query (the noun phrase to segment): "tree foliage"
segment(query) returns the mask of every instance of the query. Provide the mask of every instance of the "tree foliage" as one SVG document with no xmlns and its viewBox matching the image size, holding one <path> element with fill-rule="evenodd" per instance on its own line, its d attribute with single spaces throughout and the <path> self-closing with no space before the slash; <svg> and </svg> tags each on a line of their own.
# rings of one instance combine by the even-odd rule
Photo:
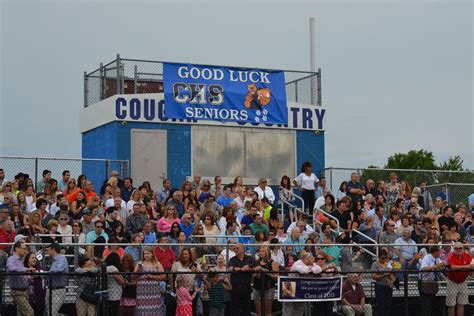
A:
<svg viewBox="0 0 474 316">
<path fill-rule="evenodd" d="M 400 180 L 407 180 L 412 188 L 419 185 L 420 180 L 426 180 L 428 184 L 443 183 L 474 183 L 474 172 L 463 169 L 463 161 L 461 157 L 457 155 L 452 157 L 438 165 L 432 152 L 421 149 L 419 150 L 411 150 L 407 153 L 396 153 L 388 157 L 387 162 L 383 168 L 386 169 L 412 169 L 405 171 L 398 171 L 396 172 Z M 385 170 L 375 170 L 379 167 L 374 166 L 370 166 L 363 171 L 361 179 L 365 182 L 367 179 L 382 180 L 388 181 L 390 172 Z M 439 171 L 466 171 L 465 173 L 453 172 L 441 172 Z M 412 171 L 414 169 L 421 171 Z"/>
</svg>

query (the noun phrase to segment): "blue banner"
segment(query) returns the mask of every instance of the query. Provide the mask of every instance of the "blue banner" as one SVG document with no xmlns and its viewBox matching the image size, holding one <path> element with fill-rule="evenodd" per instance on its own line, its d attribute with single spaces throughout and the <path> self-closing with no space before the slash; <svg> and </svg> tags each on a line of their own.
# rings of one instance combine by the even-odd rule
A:
<svg viewBox="0 0 474 316">
<path fill-rule="evenodd" d="M 322 278 L 314 277 L 279 277 L 278 282 L 278 301 L 298 302 L 321 301 L 331 301 L 340 300 L 342 296 L 342 283 L 343 279 L 340 275 L 339 277 L 320 277 Z"/>
<path fill-rule="evenodd" d="M 210 120 L 221 121 L 278 124 L 288 124 L 288 113 L 286 99 L 284 71 L 271 71 L 259 69 L 235 68 L 215 66 L 209 66 L 169 63 L 163 63 L 163 69 L 164 91 L 166 108 L 165 117 L 175 119 Z"/>
</svg>

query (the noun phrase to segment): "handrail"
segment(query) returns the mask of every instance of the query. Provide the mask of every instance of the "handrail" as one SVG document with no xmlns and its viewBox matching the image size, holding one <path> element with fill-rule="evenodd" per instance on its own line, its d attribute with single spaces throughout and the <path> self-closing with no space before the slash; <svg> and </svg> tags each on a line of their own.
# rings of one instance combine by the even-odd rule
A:
<svg viewBox="0 0 474 316">
<path fill-rule="evenodd" d="M 322 225 L 325 224 L 319 221 L 320 220 L 315 219 L 314 222 L 318 224 L 319 224 L 320 228 L 319 226 L 319 232 L 322 233 L 322 229 L 321 231 Z M 339 232 L 331 227 L 330 229 L 332 232 L 337 234 Z"/>
<path fill-rule="evenodd" d="M 352 230 L 351 228 L 351 238 L 352 236 L 352 232 L 354 232 L 371 241 L 375 243 L 373 244 L 376 245 L 377 244 L 376 240 L 375 240 L 364 234 L 358 230 L 353 228 Z M 372 252 L 362 247 L 361 248 L 362 250 L 368 253 L 374 257 L 378 257 L 379 252 L 378 248 L 380 247 L 376 247 L 376 252 L 375 254 Z M 354 242 L 352 243 L 358 246 L 360 246 L 356 243 Z"/>
<path fill-rule="evenodd" d="M 325 215 L 331 219 L 335 220 L 337 224 L 337 228 L 336 230 L 338 234 L 340 231 L 340 223 L 338 219 L 329 213 L 321 209 L 314 209 L 318 212 L 322 212 Z"/>
<path fill-rule="evenodd" d="M 304 201 L 301 197 L 297 195 L 291 190 L 285 189 L 286 188 L 281 188 L 282 191 L 288 193 L 295 198 L 301 201 L 301 205 L 302 205 L 301 209 L 297 208 L 296 205 L 295 205 L 284 199 L 283 200 L 283 195 L 281 191 L 280 192 L 280 200 L 282 203 L 282 208 L 281 213 L 282 221 L 284 221 L 284 205 L 286 204 L 291 208 L 292 208 L 298 212 L 308 215 L 305 211 L 304 202 Z"/>
<path fill-rule="evenodd" d="M 294 193 L 293 191 L 285 189 L 286 188 L 282 188 L 283 191 L 289 193 L 294 197 L 299 200 L 302 204 L 300 205 L 302 205 L 301 210 L 302 208 L 303 212 L 305 211 L 305 207 L 303 198 L 302 198 Z"/>
</svg>

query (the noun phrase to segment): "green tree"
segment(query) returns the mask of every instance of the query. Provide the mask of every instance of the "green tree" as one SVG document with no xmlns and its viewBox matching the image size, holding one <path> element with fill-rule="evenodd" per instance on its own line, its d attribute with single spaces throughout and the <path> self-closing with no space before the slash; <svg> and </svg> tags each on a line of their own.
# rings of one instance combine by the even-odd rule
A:
<svg viewBox="0 0 474 316">
<path fill-rule="evenodd" d="M 416 169 L 433 170 L 438 169 L 435 161 L 433 153 L 422 149 L 418 150 L 411 150 L 407 153 L 397 153 L 389 157 L 385 168 L 396 169 Z"/>
</svg>

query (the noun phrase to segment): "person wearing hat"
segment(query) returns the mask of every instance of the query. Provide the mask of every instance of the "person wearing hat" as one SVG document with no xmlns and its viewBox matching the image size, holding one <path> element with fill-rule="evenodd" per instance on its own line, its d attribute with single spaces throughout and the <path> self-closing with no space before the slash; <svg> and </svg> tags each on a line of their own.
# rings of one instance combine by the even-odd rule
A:
<svg viewBox="0 0 474 316">
<path fill-rule="evenodd" d="M 51 243 L 46 249 L 47 254 L 52 260 L 51 266 L 48 272 L 52 274 L 47 279 L 48 288 L 46 295 L 46 304 L 49 311 L 48 315 L 59 315 L 59 310 L 63 303 L 66 298 L 66 287 L 68 283 L 68 277 L 67 273 L 69 272 L 68 263 L 66 257 L 60 253 L 62 249 L 58 243 Z M 52 300 L 52 304 L 49 304 L 49 295 L 51 295 Z"/>
</svg>

